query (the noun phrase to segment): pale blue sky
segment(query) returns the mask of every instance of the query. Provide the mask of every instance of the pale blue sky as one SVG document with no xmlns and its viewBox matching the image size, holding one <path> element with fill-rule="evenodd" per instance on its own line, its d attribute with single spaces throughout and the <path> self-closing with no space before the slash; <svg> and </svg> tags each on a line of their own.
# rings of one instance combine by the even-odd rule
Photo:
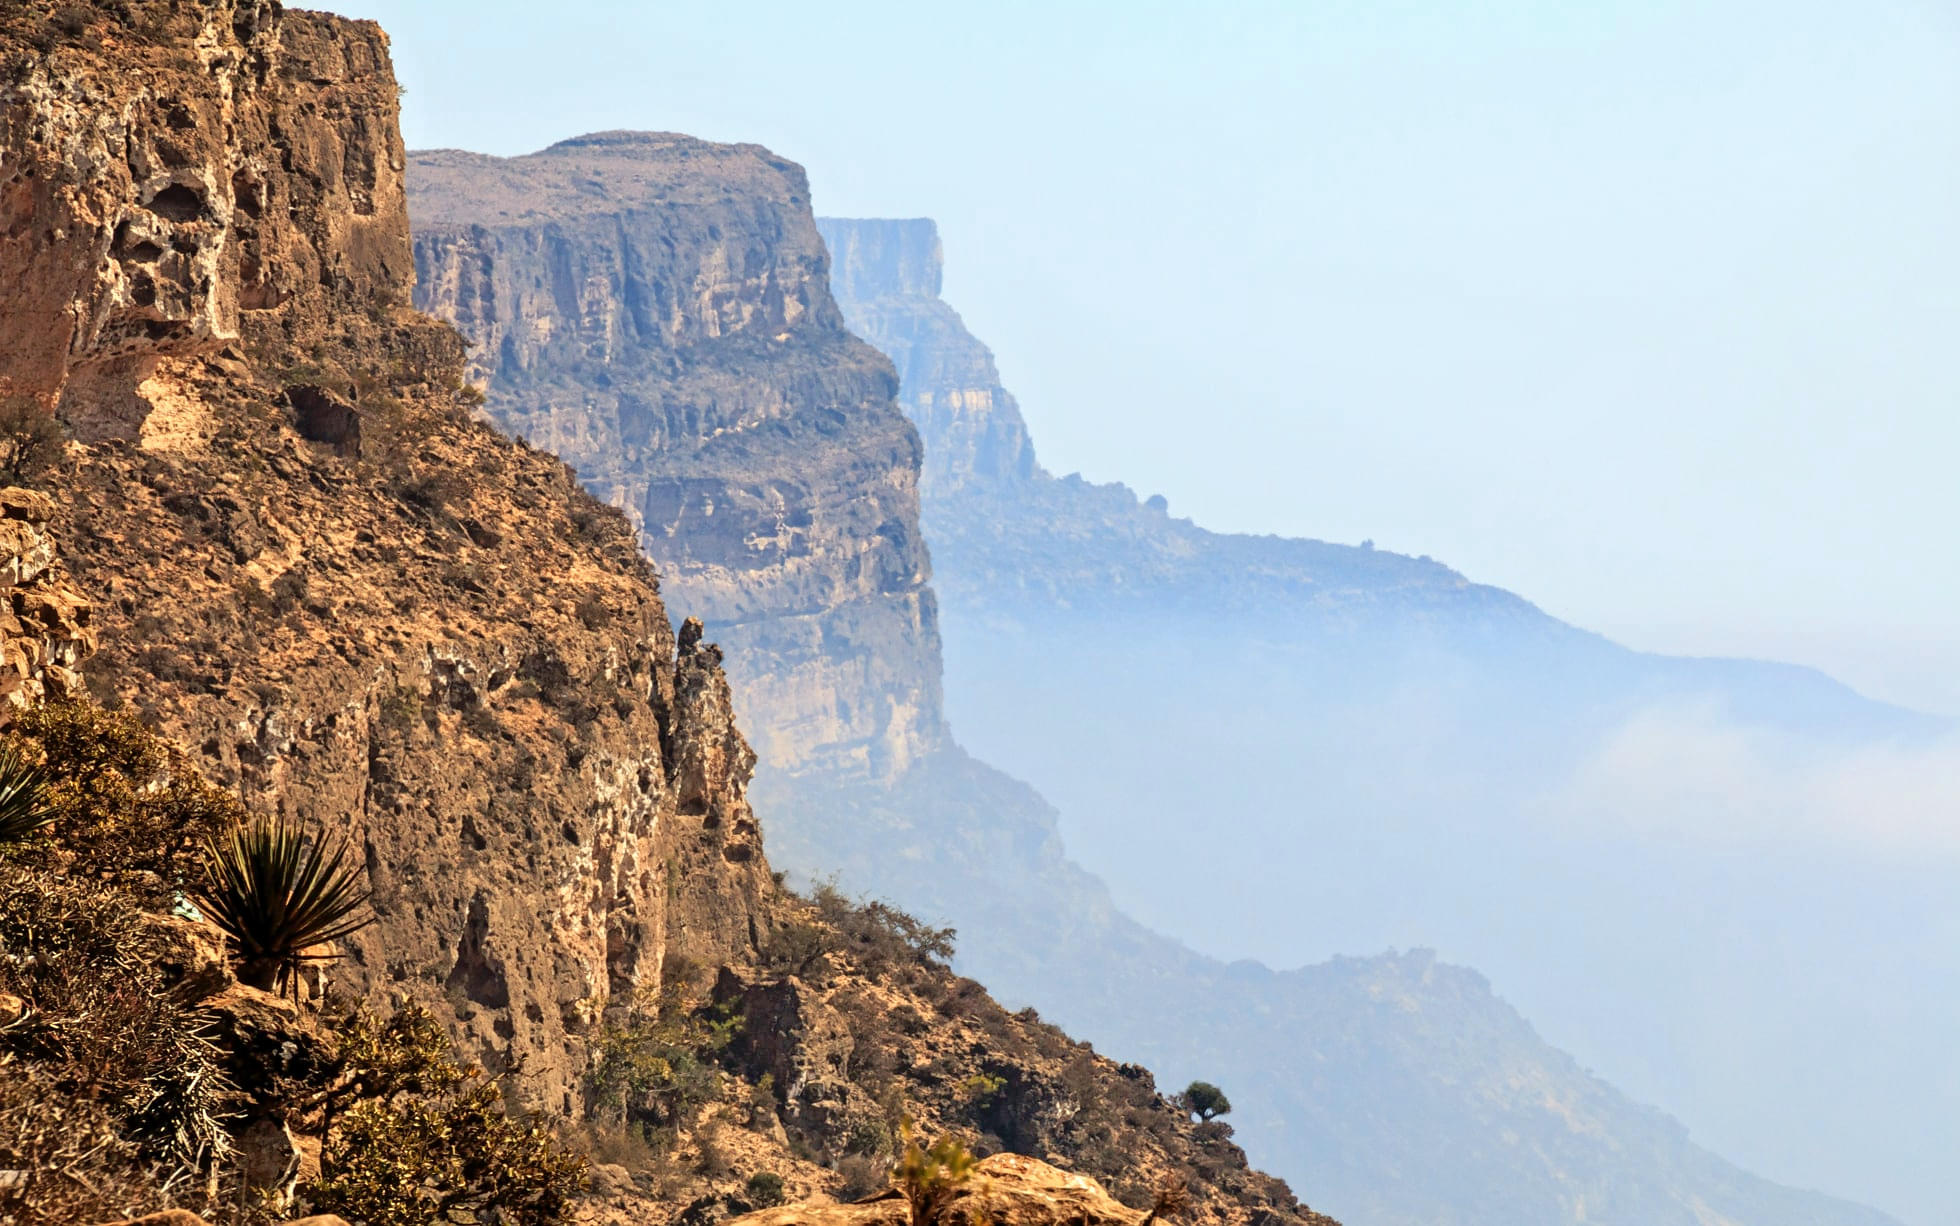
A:
<svg viewBox="0 0 1960 1226">
<path fill-rule="evenodd" d="M 762 143 L 808 167 L 820 212 L 937 218 L 948 250 L 947 295 L 997 353 L 1050 468 L 1129 483 L 1212 527 L 1309 535 L 1429 554 L 1638 647 L 1785 657 L 1822 666 L 1874 694 L 1960 715 L 1960 568 L 1951 539 L 1960 517 L 1960 12 L 1947 0 L 1648 2 L 1173 4 L 643 4 L 612 0 L 347 0 L 341 11 L 382 19 L 394 35 L 410 144 L 520 153 L 586 130 L 635 126 Z"/>
</svg>

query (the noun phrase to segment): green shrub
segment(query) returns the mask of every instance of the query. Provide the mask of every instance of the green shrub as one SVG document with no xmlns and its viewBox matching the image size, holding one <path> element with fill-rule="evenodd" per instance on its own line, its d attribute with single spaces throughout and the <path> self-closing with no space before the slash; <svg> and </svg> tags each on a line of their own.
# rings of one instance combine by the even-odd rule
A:
<svg viewBox="0 0 1960 1226">
<path fill-rule="evenodd" d="M 957 1092 L 962 1099 L 978 1107 L 984 1107 L 993 1102 L 1007 1084 L 1004 1078 L 984 1072 L 978 1072 L 965 1077 L 958 1083 Z"/>
<path fill-rule="evenodd" d="M 424 1010 L 408 1006 L 383 1023 L 359 1013 L 342 1028 L 341 1066 L 324 1102 L 329 1123 L 318 1180 L 300 1189 L 310 1212 L 334 1213 L 369 1226 L 416 1226 L 493 1221 L 522 1226 L 541 1226 L 562 1221 L 583 1183 L 587 1160 L 563 1146 L 548 1132 L 510 1116 L 499 1081 L 454 1060 L 446 1034 Z"/>
<path fill-rule="evenodd" d="M 964 1144 L 950 1134 L 940 1136 L 928 1147 L 921 1145 L 914 1135 L 911 1123 L 908 1119 L 904 1125 L 904 1146 L 892 1173 L 907 1201 L 910 1226 L 934 1226 L 946 1206 L 971 1179 L 977 1160 Z"/>
<path fill-rule="evenodd" d="M 110 712 L 84 700 L 47 703 L 24 711 L 17 722 L 14 742 L 25 757 L 37 756 L 49 780 L 43 798 L 51 817 L 46 845 L 31 849 L 34 863 L 60 864 L 69 874 L 116 883 L 153 902 L 165 902 L 189 881 L 196 867 L 196 848 L 206 837 L 244 818 L 244 809 L 234 797 L 205 781 L 183 754 L 164 742 L 129 712 Z"/>
<path fill-rule="evenodd" d="M 302 962 L 322 957 L 308 950 L 348 937 L 373 919 L 356 914 L 368 901 L 361 870 L 345 864 L 346 841 L 309 838 L 300 826 L 281 817 L 254 819 L 205 844 L 202 881 L 192 887 L 191 896 L 234 945 L 240 981 L 257 988 L 295 987 Z"/>
<path fill-rule="evenodd" d="M 716 1009 L 693 1009 L 684 998 L 678 984 L 670 984 L 651 1001 L 635 1009 L 624 1022 L 603 1027 L 598 1038 L 597 1058 L 587 1081 L 595 1104 L 618 1111 L 623 1122 L 672 1127 L 686 1122 L 697 1108 L 720 1096 L 721 1082 L 715 1060 L 731 1040 L 739 1020 Z"/>
<path fill-rule="evenodd" d="M 785 1198 L 785 1184 L 781 1175 L 768 1171 L 758 1171 L 750 1176 L 745 1185 L 748 1198 L 757 1208 L 768 1208 L 781 1205 Z"/>
</svg>

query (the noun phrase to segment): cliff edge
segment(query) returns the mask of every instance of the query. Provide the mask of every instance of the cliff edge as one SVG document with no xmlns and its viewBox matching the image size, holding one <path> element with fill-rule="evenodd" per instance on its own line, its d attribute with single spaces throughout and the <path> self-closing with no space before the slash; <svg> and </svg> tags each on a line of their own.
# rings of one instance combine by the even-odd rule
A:
<svg viewBox="0 0 1960 1226">
<path fill-rule="evenodd" d="M 484 383 L 490 421 L 569 460 L 595 495 L 625 509 L 677 607 L 708 622 L 722 641 L 763 761 L 786 770 L 842 765 L 872 778 L 892 777 L 939 744 L 938 643 L 918 514 L 918 437 L 892 400 L 898 384 L 884 358 L 848 332 L 826 286 L 828 265 L 802 169 L 754 145 L 718 145 L 671 133 L 606 132 L 570 139 L 527 157 L 503 159 L 451 150 L 412 153 L 407 172 L 416 227 L 417 306 L 452 323 L 475 343 L 472 373 Z"/>
</svg>

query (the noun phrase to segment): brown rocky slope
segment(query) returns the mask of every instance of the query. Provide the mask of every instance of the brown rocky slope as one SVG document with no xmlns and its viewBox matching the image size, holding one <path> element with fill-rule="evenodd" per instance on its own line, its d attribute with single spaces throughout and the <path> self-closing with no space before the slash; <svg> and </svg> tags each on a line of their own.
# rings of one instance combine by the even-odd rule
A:
<svg viewBox="0 0 1960 1226">
<path fill-rule="evenodd" d="M 374 26 L 262 3 L 104 3 L 26 7 L 0 21 L 10 84 L 0 88 L 0 220 L 17 276 L 0 283 L 0 385 L 18 402 L 56 409 L 67 443 L 39 482 L 53 498 L 58 549 L 103 644 L 83 672 L 96 701 L 135 710 L 254 808 L 290 814 L 351 838 L 365 859 L 377 922 L 348 941 L 333 990 L 383 1009 L 425 1003 L 491 1068 L 522 1069 L 511 1085 L 524 1107 L 566 1125 L 591 1116 L 606 1159 L 594 1189 L 625 1220 L 709 1219 L 740 1208 L 745 1176 L 779 1172 L 792 1194 L 822 1197 L 877 1180 L 897 1116 L 967 1133 L 979 1148 L 1046 1154 L 1142 1192 L 1159 1175 L 1186 1179 L 1203 1222 L 1319 1222 L 1277 1181 L 1251 1171 L 1221 1130 L 1197 1127 L 1136 1068 L 1114 1066 L 1028 1015 L 1009 1015 L 889 913 L 826 898 L 812 911 L 772 882 L 744 791 L 754 758 L 735 726 L 719 654 L 690 623 L 676 636 L 630 526 L 583 492 L 562 463 L 474 421 L 458 335 L 403 306 L 411 281 L 394 84 L 384 35 Z M 726 1031 L 697 1109 L 663 1121 L 658 1148 L 612 1132 L 591 1072 L 634 1023 L 622 1005 L 662 989 Z M 55 659 L 83 634 L 82 608 L 19 637 Z M 905 592 L 916 575 L 895 532 L 890 571 L 861 590 Z M 629 1098 L 621 1122 L 643 1125 L 672 1113 Z M 13 565 L 46 546 L 30 533 Z"/>
<path fill-rule="evenodd" d="M 35 235 L 32 275 L 7 282 L 35 296 L 6 302 L 11 337 L 68 336 L 57 363 L 36 343 L 8 352 L 4 378 L 15 393 L 58 402 L 72 444 L 53 481 L 64 560 L 95 602 L 105 648 L 90 667 L 90 686 L 105 702 L 132 702 L 254 805 L 349 829 L 366 847 L 380 921 L 354 941 L 344 977 L 366 996 L 414 995 L 447 1007 L 493 1065 L 523 1060 L 537 1103 L 575 1108 L 581 1043 L 610 1000 L 653 978 L 670 947 L 703 959 L 750 949 L 769 881 L 743 795 L 748 760 L 711 652 L 675 641 L 650 573 L 619 517 L 584 496 L 561 463 L 467 421 L 459 341 L 448 329 L 402 309 L 411 275 L 394 82 L 379 28 L 265 4 L 146 7 L 134 28 L 107 16 L 39 59 L 6 94 L 0 128 L 9 155 L 6 230 Z"/>
</svg>

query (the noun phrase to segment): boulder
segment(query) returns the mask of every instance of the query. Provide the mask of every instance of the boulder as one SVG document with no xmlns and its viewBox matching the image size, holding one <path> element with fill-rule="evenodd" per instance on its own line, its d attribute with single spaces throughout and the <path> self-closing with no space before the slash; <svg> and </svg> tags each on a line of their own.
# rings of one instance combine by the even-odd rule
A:
<svg viewBox="0 0 1960 1226">
<path fill-rule="evenodd" d="M 963 1226 L 976 1220 L 1002 1226 L 1139 1226 L 1148 1215 L 1117 1202 L 1094 1179 L 1066 1172 L 1034 1158 L 1003 1153 L 981 1161 L 969 1181 L 947 1203 L 934 1226 Z M 852 1204 L 798 1204 L 763 1210 L 730 1220 L 743 1226 L 907 1226 L 910 1211 L 902 1193 L 896 1188 Z"/>
</svg>

